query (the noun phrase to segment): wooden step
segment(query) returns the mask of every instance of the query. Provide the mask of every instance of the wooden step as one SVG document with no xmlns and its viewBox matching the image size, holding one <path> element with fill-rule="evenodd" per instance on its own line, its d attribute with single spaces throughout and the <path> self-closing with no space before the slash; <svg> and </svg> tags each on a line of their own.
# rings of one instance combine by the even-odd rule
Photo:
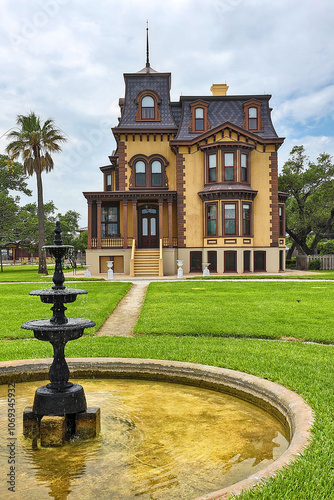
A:
<svg viewBox="0 0 334 500">
<path fill-rule="evenodd" d="M 159 262 L 160 254 L 159 250 L 155 249 L 136 249 L 134 256 L 134 275 L 137 276 L 142 275 L 159 276 Z"/>
</svg>

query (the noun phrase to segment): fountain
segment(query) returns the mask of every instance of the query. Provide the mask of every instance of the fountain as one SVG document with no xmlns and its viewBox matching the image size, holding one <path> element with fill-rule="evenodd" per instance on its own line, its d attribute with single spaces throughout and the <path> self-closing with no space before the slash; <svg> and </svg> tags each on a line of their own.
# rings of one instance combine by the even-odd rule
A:
<svg viewBox="0 0 334 500">
<path fill-rule="evenodd" d="M 55 259 L 55 268 L 52 289 L 47 289 L 31 291 L 30 295 L 39 296 L 43 303 L 53 304 L 51 308 L 53 315 L 50 319 L 41 319 L 28 321 L 22 325 L 23 329 L 33 330 L 36 339 L 49 342 L 53 345 L 54 357 L 49 372 L 50 383 L 37 389 L 35 395 L 33 407 L 26 408 L 24 414 L 24 435 L 41 434 L 42 445 L 48 446 L 54 444 L 58 445 L 63 443 L 65 437 L 75 433 L 79 422 L 83 419 L 90 418 L 91 413 L 95 414 L 97 420 L 94 425 L 98 427 L 99 409 L 87 409 L 85 394 L 82 386 L 69 381 L 69 370 L 65 357 L 65 346 L 68 341 L 78 339 L 83 335 L 84 329 L 96 326 L 92 320 L 78 318 L 66 318 L 65 313 L 66 308 L 64 304 L 74 302 L 79 294 L 87 294 L 86 290 L 66 288 L 64 284 L 65 279 L 62 268 L 62 260 L 68 251 L 74 248 L 70 245 L 62 245 L 61 233 L 62 231 L 58 220 L 55 229 L 54 245 L 43 246 Z"/>
</svg>

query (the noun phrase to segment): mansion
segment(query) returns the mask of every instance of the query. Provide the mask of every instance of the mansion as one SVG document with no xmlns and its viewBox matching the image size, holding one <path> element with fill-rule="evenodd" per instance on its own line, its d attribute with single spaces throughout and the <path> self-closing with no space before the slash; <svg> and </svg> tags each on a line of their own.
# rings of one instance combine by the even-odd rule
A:
<svg viewBox="0 0 334 500">
<path fill-rule="evenodd" d="M 170 100 L 171 74 L 154 71 L 148 62 L 140 72 L 124 74 L 125 86 L 125 97 L 119 100 L 120 116 L 118 125 L 112 129 L 118 147 L 109 157 L 109 164 L 100 167 L 103 178 L 103 191 L 83 192 L 88 204 L 88 246 L 85 259 L 94 273 L 107 273 L 107 261 L 114 261 L 114 272 L 132 276 L 157 275 L 176 275 L 177 260 L 183 260 L 184 273 L 202 273 L 203 263 L 210 263 L 210 273 L 244 273 L 285 271 L 285 202 L 288 195 L 278 191 L 278 170 L 277 151 L 284 139 L 277 136 L 271 120 L 270 95 L 227 95 L 228 85 L 215 83 L 211 88 L 211 95 L 199 96 L 181 96 L 177 103 Z"/>
</svg>

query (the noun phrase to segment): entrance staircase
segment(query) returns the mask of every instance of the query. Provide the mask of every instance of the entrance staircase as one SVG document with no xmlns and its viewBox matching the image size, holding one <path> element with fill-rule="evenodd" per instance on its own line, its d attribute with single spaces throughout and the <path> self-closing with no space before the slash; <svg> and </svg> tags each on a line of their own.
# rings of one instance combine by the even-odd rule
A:
<svg viewBox="0 0 334 500">
<path fill-rule="evenodd" d="M 159 249 L 135 249 L 134 256 L 134 276 L 144 276 L 148 275 L 153 276 L 159 276 L 159 265 L 160 253 Z"/>
</svg>

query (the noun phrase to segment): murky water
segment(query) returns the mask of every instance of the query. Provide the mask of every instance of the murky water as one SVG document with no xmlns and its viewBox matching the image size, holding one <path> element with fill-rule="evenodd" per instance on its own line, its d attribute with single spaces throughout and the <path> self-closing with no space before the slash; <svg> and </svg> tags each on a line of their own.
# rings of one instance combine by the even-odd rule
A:
<svg viewBox="0 0 334 500">
<path fill-rule="evenodd" d="M 61 448 L 31 450 L 31 441 L 22 437 L 22 414 L 24 407 L 32 405 L 34 390 L 47 382 L 37 382 L 16 384 L 15 475 L 15 493 L 8 491 L 7 476 L 10 466 L 8 462 L 9 454 L 8 415 L 7 386 L 0 386 L 0 498 L 41 499 L 101 499 L 124 500 L 132 499 L 147 500 L 188 500 L 205 493 L 225 487 L 246 477 L 277 459 L 286 449 L 288 445 L 286 433 L 282 425 L 269 414 L 258 408 L 237 398 L 212 391 L 188 386 L 150 381 L 112 380 L 78 380 L 85 390 L 88 405 L 101 407 L 101 434 L 98 439 L 84 442 L 73 441 Z"/>
</svg>

